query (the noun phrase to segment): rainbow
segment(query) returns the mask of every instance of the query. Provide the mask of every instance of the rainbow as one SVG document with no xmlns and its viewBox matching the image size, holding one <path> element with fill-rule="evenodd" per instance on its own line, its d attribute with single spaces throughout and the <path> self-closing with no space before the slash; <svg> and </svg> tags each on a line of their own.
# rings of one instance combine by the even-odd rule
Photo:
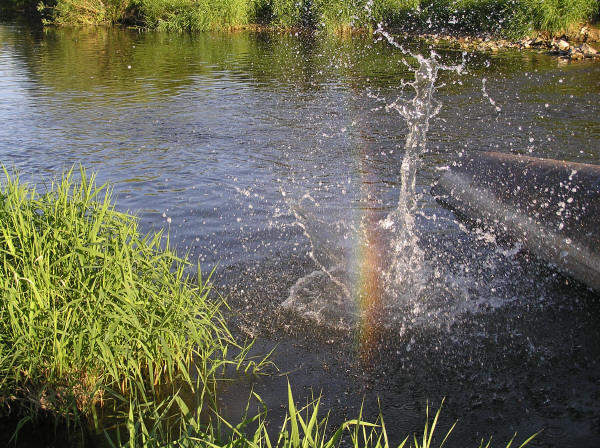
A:
<svg viewBox="0 0 600 448">
<path fill-rule="evenodd" d="M 381 239 L 381 233 L 378 229 L 380 217 L 370 205 L 377 194 L 375 187 L 378 183 L 378 179 L 373 179 L 364 165 L 368 159 L 368 149 L 366 144 L 361 144 L 359 151 L 359 165 L 361 192 L 361 203 L 367 204 L 361 208 L 360 225 L 361 233 L 357 239 L 358 243 L 357 258 L 357 279 L 353 289 L 354 301 L 357 308 L 359 318 L 358 333 L 358 352 L 359 358 L 363 364 L 368 365 L 376 352 L 381 336 L 382 315 L 384 303 L 384 286 L 383 277 L 385 248 Z"/>
</svg>

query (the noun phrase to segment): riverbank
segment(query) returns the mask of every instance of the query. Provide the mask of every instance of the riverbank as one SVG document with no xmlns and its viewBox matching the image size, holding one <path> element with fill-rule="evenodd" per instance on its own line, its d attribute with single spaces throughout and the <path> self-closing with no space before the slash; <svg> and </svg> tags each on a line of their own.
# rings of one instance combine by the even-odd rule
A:
<svg viewBox="0 0 600 448">
<path fill-rule="evenodd" d="M 33 0 L 8 0 L 3 10 L 27 14 L 38 11 L 40 20 L 47 24 L 70 25 L 120 24 L 144 28 L 175 31 L 199 31 L 232 29 L 249 26 L 266 26 L 272 28 L 289 28 L 322 29 L 333 32 L 355 29 L 374 28 L 383 23 L 387 28 L 414 34 L 431 33 L 456 35 L 489 36 L 516 39 L 537 32 L 554 34 L 565 33 L 600 16 L 600 3 L 596 0 L 556 1 L 538 0 L 356 0 L 349 2 L 338 0 L 223 0 L 216 2 L 204 0 L 51 0 L 44 2 Z"/>
<path fill-rule="evenodd" d="M 535 32 L 520 39 L 506 39 L 489 37 L 476 37 L 468 35 L 455 36 L 446 34 L 431 33 L 419 35 L 422 38 L 437 44 L 444 42 L 448 45 L 456 47 L 466 51 L 490 52 L 494 53 L 505 49 L 534 50 L 557 57 L 562 61 L 574 61 L 589 60 L 600 61 L 600 27 L 596 24 L 586 24 L 567 32 L 559 33 Z"/>
</svg>

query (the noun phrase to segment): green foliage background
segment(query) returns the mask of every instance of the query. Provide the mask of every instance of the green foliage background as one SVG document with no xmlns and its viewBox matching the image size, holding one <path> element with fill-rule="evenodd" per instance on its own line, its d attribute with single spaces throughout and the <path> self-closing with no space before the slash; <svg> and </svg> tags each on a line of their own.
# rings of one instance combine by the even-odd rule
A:
<svg viewBox="0 0 600 448">
<path fill-rule="evenodd" d="M 325 29 L 335 31 L 356 28 L 374 28 L 379 22 L 403 31 L 490 34 L 513 37 L 522 36 L 534 30 L 556 33 L 600 16 L 600 0 L 45 0 L 5 0 L 3 10 L 24 11 L 38 8 L 47 23 L 77 25 L 127 23 L 154 29 L 185 31 L 200 31 L 239 28 L 251 24 L 287 28 Z"/>
</svg>

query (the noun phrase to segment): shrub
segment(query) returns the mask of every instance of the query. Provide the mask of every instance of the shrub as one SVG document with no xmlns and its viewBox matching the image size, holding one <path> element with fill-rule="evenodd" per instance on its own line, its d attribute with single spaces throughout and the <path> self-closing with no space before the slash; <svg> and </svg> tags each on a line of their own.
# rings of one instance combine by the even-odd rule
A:
<svg viewBox="0 0 600 448">
<path fill-rule="evenodd" d="M 149 28 L 182 31 L 199 31 L 239 27 L 252 23 L 282 27 L 325 28 L 331 30 L 350 28 L 369 28 L 381 23 L 405 30 L 423 32 L 453 32 L 475 34 L 500 34 L 514 37 L 523 35 L 535 29 L 554 33 L 567 30 L 574 25 L 592 19 L 600 14 L 600 0 L 50 0 L 45 4 L 41 3 L 39 9 L 50 15 L 49 22 L 60 24 L 93 24 L 121 22 L 135 16 Z M 34 5 L 36 0 L 8 0 L 8 9 L 22 9 L 26 6 Z"/>
<path fill-rule="evenodd" d="M 47 3 L 41 2 L 37 5 L 40 12 L 49 12 L 50 17 L 48 21 L 55 24 L 62 25 L 85 25 L 112 24 L 122 20 L 125 16 L 131 4 L 131 0 L 51 0 Z"/>
</svg>

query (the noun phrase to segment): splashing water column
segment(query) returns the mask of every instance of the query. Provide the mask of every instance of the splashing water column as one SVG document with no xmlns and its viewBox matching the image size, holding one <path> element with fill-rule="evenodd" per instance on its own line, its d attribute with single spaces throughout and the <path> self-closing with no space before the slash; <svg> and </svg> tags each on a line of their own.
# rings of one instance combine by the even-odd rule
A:
<svg viewBox="0 0 600 448">
<path fill-rule="evenodd" d="M 401 300 L 401 296 L 405 294 L 418 295 L 420 286 L 419 273 L 422 267 L 423 254 L 419 247 L 414 227 L 414 216 L 416 204 L 415 187 L 419 156 L 426 151 L 426 136 L 430 118 L 436 114 L 438 110 L 433 104 L 434 84 L 439 66 L 434 53 L 430 59 L 415 55 L 420 67 L 415 71 L 415 81 L 411 84 L 415 91 L 415 95 L 411 101 L 405 102 L 398 100 L 386 107 L 397 111 L 409 124 L 409 132 L 404 146 L 405 151 L 400 171 L 401 184 L 397 208 L 381 223 L 371 207 L 365 208 L 361 221 L 360 249 L 358 253 L 360 257 L 358 283 L 355 288 L 360 318 L 360 359 L 366 365 L 371 361 L 380 339 L 384 316 L 383 315 L 387 301 Z M 376 195 L 372 190 L 374 183 L 362 178 L 362 199 L 367 203 Z M 364 164 L 365 150 L 361 148 L 361 164 Z M 388 231 L 384 243 L 382 230 Z"/>
</svg>

